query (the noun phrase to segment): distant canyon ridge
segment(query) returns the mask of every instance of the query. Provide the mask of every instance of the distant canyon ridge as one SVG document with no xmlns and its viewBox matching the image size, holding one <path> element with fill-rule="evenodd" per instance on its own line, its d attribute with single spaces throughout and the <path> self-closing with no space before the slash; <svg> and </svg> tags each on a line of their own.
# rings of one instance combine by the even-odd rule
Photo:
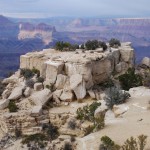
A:
<svg viewBox="0 0 150 150">
<path fill-rule="evenodd" d="M 0 63 L 3 65 L 0 65 L 0 77 L 5 77 L 9 71 L 15 71 L 19 66 L 19 58 L 21 54 L 25 54 L 26 52 L 40 50 L 46 48 L 53 47 L 57 41 L 65 41 L 78 44 L 84 43 L 88 40 L 95 39 L 103 41 L 107 41 L 106 42 L 112 38 L 118 38 L 121 42 L 125 42 L 129 41 L 132 42 L 134 49 L 135 47 L 137 58 L 138 63 L 145 56 L 150 57 L 150 19 L 134 18 L 105 19 L 95 18 L 81 18 L 77 19 L 75 18 L 59 17 L 40 19 L 26 19 L 8 18 L 1 15 L 0 18 Z"/>
</svg>

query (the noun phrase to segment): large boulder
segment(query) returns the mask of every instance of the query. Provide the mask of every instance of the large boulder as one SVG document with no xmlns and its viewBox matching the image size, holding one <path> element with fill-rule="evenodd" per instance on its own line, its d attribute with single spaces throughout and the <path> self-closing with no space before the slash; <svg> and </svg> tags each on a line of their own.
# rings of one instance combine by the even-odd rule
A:
<svg viewBox="0 0 150 150">
<path fill-rule="evenodd" d="M 61 74 L 64 66 L 64 63 L 60 62 L 52 61 L 48 61 L 44 63 L 47 65 L 46 70 L 46 79 L 48 83 L 53 84 L 56 82 L 57 76 L 59 74 Z"/>
<path fill-rule="evenodd" d="M 86 89 L 89 89 L 94 85 L 92 77 L 92 65 L 91 63 L 87 63 L 87 61 L 84 61 L 80 59 L 79 61 L 81 62 L 79 63 L 80 62 L 75 63 L 69 62 L 65 63 L 65 70 L 66 74 L 70 77 L 73 75 L 78 74 L 82 75 L 83 78 L 85 82 L 85 85 Z M 72 61 L 71 59 L 70 61 Z"/>
<path fill-rule="evenodd" d="M 86 92 L 85 83 L 82 76 L 83 75 L 77 74 L 73 75 L 70 77 L 70 86 L 71 88 L 74 92 L 77 98 L 78 99 L 82 99 L 86 96 Z"/>
<path fill-rule="evenodd" d="M 141 64 L 146 66 L 149 67 L 150 67 L 150 58 L 146 57 L 144 57 Z"/>
<path fill-rule="evenodd" d="M 0 110 L 2 110 L 8 107 L 9 103 L 9 100 L 7 99 L 3 100 L 0 100 Z"/>
<path fill-rule="evenodd" d="M 67 79 L 67 76 L 60 74 L 56 76 L 58 77 L 57 78 L 55 86 L 58 90 L 61 89 L 63 89 Z"/>
<path fill-rule="evenodd" d="M 7 89 L 3 91 L 2 96 L 3 99 L 6 99 L 10 96 L 11 92 L 9 89 Z"/>
<path fill-rule="evenodd" d="M 48 101 L 49 100 L 52 98 L 52 94 L 50 90 L 48 89 L 44 89 L 44 90 L 36 92 L 29 97 L 30 102 L 31 101 L 36 105 L 44 106 Z"/>
<path fill-rule="evenodd" d="M 21 97 L 23 93 L 24 86 L 21 86 L 14 88 L 11 93 L 11 95 L 7 98 L 10 100 L 16 100 L 20 98 L 21 98 Z"/>
<path fill-rule="evenodd" d="M 37 117 L 41 115 L 42 113 L 42 106 L 34 106 L 31 111 L 31 116 L 33 117 Z"/>
<path fill-rule="evenodd" d="M 107 80 L 109 80 L 107 79 L 111 76 L 112 72 L 112 65 L 111 60 L 107 59 L 109 58 L 104 58 L 104 59 L 97 61 L 93 62 L 91 67 L 92 69 L 93 80 L 94 84 L 98 84 L 103 82 Z"/>
</svg>

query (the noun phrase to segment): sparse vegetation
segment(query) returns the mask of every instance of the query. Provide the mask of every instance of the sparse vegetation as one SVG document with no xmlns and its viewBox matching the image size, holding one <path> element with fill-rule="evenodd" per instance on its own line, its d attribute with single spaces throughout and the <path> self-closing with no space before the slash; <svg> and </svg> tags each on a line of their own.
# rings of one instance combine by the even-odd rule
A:
<svg viewBox="0 0 150 150">
<path fill-rule="evenodd" d="M 34 148 L 36 146 L 38 148 L 45 147 L 46 145 L 46 141 L 48 141 L 49 140 L 47 136 L 45 134 L 41 133 L 39 133 L 35 134 L 26 136 L 24 136 L 22 142 L 23 144 L 27 144 L 29 146 L 33 145 Z"/>
<path fill-rule="evenodd" d="M 101 115 L 97 118 L 94 117 L 95 110 L 101 105 L 101 103 L 93 102 L 92 104 L 88 106 L 89 105 L 87 105 L 82 108 L 78 108 L 76 114 L 77 112 L 77 119 L 84 121 L 86 120 L 92 122 L 93 122 L 93 126 L 92 127 L 88 127 L 90 128 L 86 131 L 88 135 L 90 133 L 88 132 L 96 131 L 103 128 L 105 124 L 104 122 L 105 112 L 101 113 Z"/>
<path fill-rule="evenodd" d="M 38 77 L 37 82 L 43 83 L 44 82 L 44 78 L 42 77 Z"/>
<path fill-rule="evenodd" d="M 102 144 L 100 145 L 99 150 L 119 150 L 120 148 L 120 146 L 116 144 L 115 143 L 115 142 L 111 140 L 108 136 L 103 136 L 101 139 Z"/>
<path fill-rule="evenodd" d="M 108 107 L 108 108 L 112 109 L 114 105 L 116 105 L 120 104 L 125 103 L 125 102 L 130 96 L 130 94 L 129 93 L 125 91 L 120 89 L 120 88 L 113 86 L 115 87 L 111 87 L 106 90 L 106 94 L 105 98 L 106 104 Z"/>
<path fill-rule="evenodd" d="M 132 138 L 126 140 L 123 145 L 124 146 L 120 146 L 116 144 L 115 143 L 115 142 L 111 140 L 108 136 L 103 136 L 101 139 L 102 144 L 100 145 L 99 150 L 145 150 L 145 147 L 147 143 L 147 136 L 143 135 L 139 135 L 137 139 L 133 137 L 130 137 Z"/>
<path fill-rule="evenodd" d="M 38 69 L 34 68 L 32 70 L 30 69 L 21 69 L 20 75 L 21 73 L 22 77 L 23 75 L 25 79 L 30 79 L 31 78 L 36 74 L 38 78 L 40 75 L 40 71 Z"/>
<path fill-rule="evenodd" d="M 18 108 L 15 102 L 16 101 L 11 100 L 9 103 L 8 108 L 10 113 L 11 112 L 17 112 Z"/>
<path fill-rule="evenodd" d="M 121 46 L 121 44 L 119 40 L 114 38 L 112 38 L 109 42 L 110 47 L 119 48 L 117 47 Z"/>
<path fill-rule="evenodd" d="M 97 108 L 101 105 L 101 103 L 93 102 L 92 104 L 88 106 L 89 105 L 87 105 L 82 108 L 78 108 L 76 114 L 77 112 L 77 119 L 82 120 L 84 120 L 93 121 L 94 117 L 94 113 Z"/>
<path fill-rule="evenodd" d="M 48 124 L 43 124 L 42 128 L 44 133 L 46 134 L 49 140 L 55 140 L 58 136 L 59 135 L 58 132 L 58 128 L 52 124 L 50 123 Z"/>
<path fill-rule="evenodd" d="M 142 77 L 138 74 L 135 73 L 135 69 L 133 68 L 129 68 L 127 72 L 124 74 L 120 76 L 119 75 L 119 80 L 123 89 L 128 91 L 129 89 L 134 87 L 141 86 L 143 85 L 142 81 Z"/>
<path fill-rule="evenodd" d="M 64 144 L 64 149 L 62 150 L 73 150 L 71 143 L 67 142 Z"/>
<path fill-rule="evenodd" d="M 28 87 L 33 88 L 35 83 L 34 81 L 35 80 L 30 79 L 26 80 L 25 85 Z"/>
<path fill-rule="evenodd" d="M 21 137 L 22 136 L 22 132 L 20 128 L 16 127 L 15 130 L 15 136 L 17 139 Z"/>
<path fill-rule="evenodd" d="M 126 140 L 126 141 L 122 147 L 122 150 L 144 150 L 147 142 L 147 136 L 143 135 L 141 135 L 137 137 L 139 138 L 135 139 L 134 137 L 130 137 L 132 138 Z"/>
<path fill-rule="evenodd" d="M 56 50 L 63 51 L 73 51 L 77 49 L 79 49 L 79 45 L 75 44 L 74 45 L 69 43 L 70 42 L 66 42 L 60 41 L 56 43 L 55 46 Z"/>
<path fill-rule="evenodd" d="M 68 123 L 68 128 L 72 130 L 74 130 L 76 127 L 77 126 L 76 121 L 75 119 L 71 119 Z"/>
<path fill-rule="evenodd" d="M 105 42 L 103 42 L 95 40 L 88 40 L 85 44 L 85 48 L 88 50 L 95 50 L 97 48 L 103 48 L 103 50 L 106 50 L 107 48 L 107 46 Z"/>
</svg>

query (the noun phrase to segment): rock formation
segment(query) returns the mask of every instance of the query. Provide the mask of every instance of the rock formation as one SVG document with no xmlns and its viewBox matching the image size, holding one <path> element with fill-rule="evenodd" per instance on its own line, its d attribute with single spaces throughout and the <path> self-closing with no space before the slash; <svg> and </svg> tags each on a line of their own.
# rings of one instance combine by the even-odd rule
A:
<svg viewBox="0 0 150 150">
<path fill-rule="evenodd" d="M 74 93 L 77 99 L 82 99 L 86 96 L 87 90 L 91 89 L 95 84 L 99 84 L 105 82 L 111 77 L 112 73 L 116 75 L 116 76 L 121 74 L 125 72 L 130 67 L 134 66 L 134 51 L 131 47 L 131 43 L 122 43 L 122 46 L 117 49 L 112 48 L 102 53 L 100 50 L 91 51 L 87 51 L 77 50 L 74 52 L 61 52 L 51 49 L 45 50 L 38 52 L 27 53 L 26 55 L 22 55 L 20 59 L 20 68 L 26 68 L 30 69 L 35 68 L 39 70 L 41 75 L 45 80 L 45 85 L 49 85 L 53 86 L 58 90 L 64 89 L 61 97 L 63 99 L 61 100 L 68 99 L 67 96 L 72 99 L 72 95 L 67 95 L 72 92 Z"/>
</svg>

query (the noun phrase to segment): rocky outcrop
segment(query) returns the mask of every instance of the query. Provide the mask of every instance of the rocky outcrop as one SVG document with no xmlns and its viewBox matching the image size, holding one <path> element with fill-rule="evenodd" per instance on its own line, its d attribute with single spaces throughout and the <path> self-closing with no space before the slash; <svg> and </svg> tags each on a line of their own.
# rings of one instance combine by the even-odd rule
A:
<svg viewBox="0 0 150 150">
<path fill-rule="evenodd" d="M 74 93 L 77 99 L 83 99 L 86 95 L 88 90 L 90 90 L 95 84 L 99 84 L 105 82 L 111 77 L 112 73 L 117 76 L 126 72 L 128 68 L 134 66 L 134 51 L 131 46 L 131 43 L 122 43 L 122 46 L 117 49 L 112 48 L 104 52 L 96 50 L 94 51 L 87 51 L 77 50 L 74 52 L 60 52 L 53 49 L 48 49 L 38 52 L 27 53 L 26 55 L 22 55 L 20 59 L 20 68 L 27 68 L 32 69 L 33 67 L 39 69 L 41 75 L 45 80 L 44 84 L 52 86 L 57 90 L 64 89 L 62 94 L 59 98 L 63 100 L 70 98 L 72 99 Z"/>
<path fill-rule="evenodd" d="M 150 68 L 150 58 L 146 57 L 144 57 L 141 64 L 146 66 Z"/>
</svg>

